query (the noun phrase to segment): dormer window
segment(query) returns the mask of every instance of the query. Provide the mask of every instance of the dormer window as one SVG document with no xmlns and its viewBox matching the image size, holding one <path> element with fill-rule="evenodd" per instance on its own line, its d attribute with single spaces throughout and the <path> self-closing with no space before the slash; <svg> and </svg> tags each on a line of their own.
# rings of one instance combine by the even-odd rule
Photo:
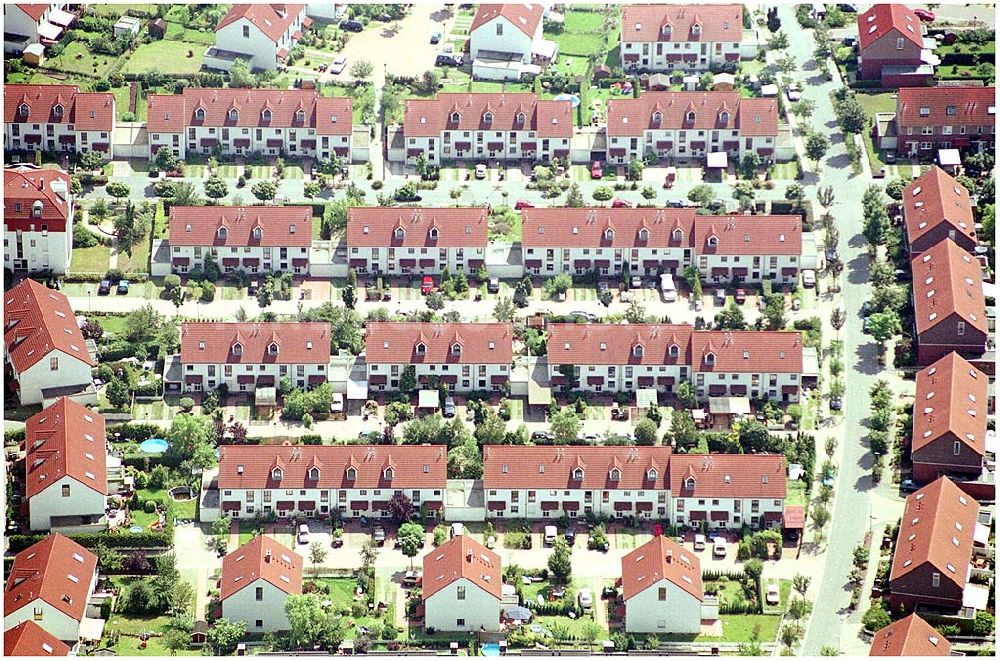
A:
<svg viewBox="0 0 1000 661">
<path fill-rule="evenodd" d="M 679 346 L 676 344 L 672 344 L 669 348 L 669 355 L 672 357 L 677 357 L 679 354 Z"/>
<path fill-rule="evenodd" d="M 56 104 L 53 108 L 53 115 L 58 118 L 63 116 L 64 109 L 61 104 Z"/>
<path fill-rule="evenodd" d="M 272 118 L 272 111 L 269 109 L 264 109 L 261 114 L 262 120 L 266 122 L 270 122 Z"/>
<path fill-rule="evenodd" d="M 657 111 L 653 112 L 652 117 L 652 122 L 654 125 L 658 125 L 662 123 L 663 116 L 662 112 L 657 110 Z"/>
<path fill-rule="evenodd" d="M 673 230 L 672 237 L 674 241 L 682 241 L 684 237 L 684 233 L 682 229 L 677 228 Z"/>
<path fill-rule="evenodd" d="M 577 481 L 582 480 L 584 476 L 584 472 L 582 468 L 578 467 L 573 470 L 573 479 Z"/>
<path fill-rule="evenodd" d="M 198 120 L 204 120 L 206 115 L 204 108 L 200 107 L 195 109 L 195 118 Z"/>
<path fill-rule="evenodd" d="M 228 237 L 228 229 L 224 227 L 219 227 L 217 231 L 217 237 L 222 240 L 226 240 Z"/>
<path fill-rule="evenodd" d="M 639 239 L 642 241 L 648 241 L 649 237 L 649 230 L 645 228 L 641 228 L 638 233 Z"/>
<path fill-rule="evenodd" d="M 714 235 L 710 235 L 707 239 L 708 246 L 717 247 L 719 243 L 719 239 L 718 237 Z"/>
<path fill-rule="evenodd" d="M 710 352 L 705 355 L 705 363 L 709 365 L 714 365 L 716 361 L 716 355 L 712 352 Z"/>
<path fill-rule="evenodd" d="M 700 36 L 701 32 L 701 25 L 697 23 L 693 24 L 691 30 L 692 30 L 692 34 L 695 38 L 696 37 Z"/>
<path fill-rule="evenodd" d="M 633 356 L 641 358 L 644 354 L 644 347 L 640 344 L 638 344 L 633 347 Z"/>
<path fill-rule="evenodd" d="M 415 350 L 416 354 L 419 355 L 425 355 L 426 353 L 426 346 L 425 344 L 421 342 L 416 345 Z"/>
<path fill-rule="evenodd" d="M 657 473 L 656 469 L 650 468 L 647 472 L 647 479 L 651 481 L 655 481 L 657 478 Z"/>
<path fill-rule="evenodd" d="M 279 481 L 283 478 L 283 470 L 279 467 L 274 467 L 271 472 L 272 479 Z"/>
<path fill-rule="evenodd" d="M 394 476 L 394 469 L 390 467 L 386 467 L 383 472 L 383 476 L 386 481 L 392 481 Z"/>
<path fill-rule="evenodd" d="M 262 230 L 263 229 L 258 226 L 253 228 L 252 234 L 254 239 L 259 241 L 262 237 Z"/>
<path fill-rule="evenodd" d="M 21 104 L 18 109 L 20 115 L 26 116 L 28 115 L 30 111 L 30 107 L 26 104 Z"/>
<path fill-rule="evenodd" d="M 308 475 L 310 480 L 318 480 L 320 476 L 320 468 L 314 466 L 309 469 Z"/>
<path fill-rule="evenodd" d="M 686 122 L 691 123 L 695 122 L 696 115 L 694 111 L 692 110 L 687 112 L 686 117 Z"/>
<path fill-rule="evenodd" d="M 394 233 L 394 237 L 397 239 L 403 239 L 405 235 L 405 231 L 403 228 L 399 227 L 395 229 Z"/>
<path fill-rule="evenodd" d="M 720 124 L 729 124 L 730 115 L 728 111 L 722 111 L 719 116 Z"/>
<path fill-rule="evenodd" d="M 493 116 L 492 112 L 486 112 L 483 116 L 483 123 L 486 124 L 491 124 L 493 120 Z"/>
<path fill-rule="evenodd" d="M 689 490 L 693 490 L 696 485 L 696 479 L 692 476 L 688 476 L 684 482 L 684 488 Z"/>
<path fill-rule="evenodd" d="M 279 350 L 278 344 L 273 342 L 268 346 L 268 353 L 271 355 L 277 355 Z"/>
<path fill-rule="evenodd" d="M 524 124 L 525 122 L 525 114 L 522 112 L 518 112 L 515 119 L 517 124 Z"/>
<path fill-rule="evenodd" d="M 431 228 L 428 233 L 431 240 L 437 240 L 439 235 L 439 230 L 436 228 Z"/>
<path fill-rule="evenodd" d="M 305 112 L 303 109 L 299 109 L 296 113 L 296 122 L 301 123 L 303 123 L 305 118 Z"/>
<path fill-rule="evenodd" d="M 668 24 L 662 27 L 662 36 L 666 39 L 670 39 L 672 31 L 672 26 Z"/>
<path fill-rule="evenodd" d="M 228 117 L 230 121 L 238 121 L 239 111 L 235 108 L 231 108 L 228 113 Z"/>
<path fill-rule="evenodd" d="M 243 347 L 241 343 L 237 342 L 232 345 L 232 351 L 233 355 L 238 356 L 242 355 Z"/>
<path fill-rule="evenodd" d="M 609 476 L 610 480 L 615 481 L 619 481 L 621 478 L 621 470 L 616 467 L 611 469 Z"/>
<path fill-rule="evenodd" d="M 462 346 L 461 344 L 456 342 L 452 345 L 451 350 L 452 348 L 452 353 L 457 354 L 461 354 L 462 352 Z"/>
<path fill-rule="evenodd" d="M 352 466 L 347 468 L 346 475 L 347 480 L 352 481 L 357 480 L 357 469 Z"/>
<path fill-rule="evenodd" d="M 609 241 L 613 240 L 614 238 L 615 233 L 613 229 L 609 228 L 607 228 L 604 233 L 605 239 Z"/>
<path fill-rule="evenodd" d="M 452 112 L 450 116 L 450 122 L 456 124 L 460 122 L 460 114 L 457 112 Z"/>
</svg>

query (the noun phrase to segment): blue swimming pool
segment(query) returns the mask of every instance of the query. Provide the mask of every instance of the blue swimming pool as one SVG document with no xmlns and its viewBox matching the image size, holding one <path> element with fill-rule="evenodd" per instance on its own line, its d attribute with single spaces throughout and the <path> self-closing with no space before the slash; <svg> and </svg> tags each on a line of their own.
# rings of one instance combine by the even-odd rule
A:
<svg viewBox="0 0 1000 661">
<path fill-rule="evenodd" d="M 169 444 L 167 440 L 159 438 L 153 438 L 143 441 L 140 445 L 140 450 L 145 453 L 158 454 L 165 452 L 168 448 Z"/>
<path fill-rule="evenodd" d="M 484 643 L 481 647 L 482 655 L 487 657 L 494 656 L 500 656 L 500 649 L 498 643 Z"/>
<path fill-rule="evenodd" d="M 579 106 L 581 102 L 581 98 L 577 94 L 564 93 L 555 96 L 553 100 L 562 101 L 571 101 L 571 107 L 575 108 Z"/>
</svg>

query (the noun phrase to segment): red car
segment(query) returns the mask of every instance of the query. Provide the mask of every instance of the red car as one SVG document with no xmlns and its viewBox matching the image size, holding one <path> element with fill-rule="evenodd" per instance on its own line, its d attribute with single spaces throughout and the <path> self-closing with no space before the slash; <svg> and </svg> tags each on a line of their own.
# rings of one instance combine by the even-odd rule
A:
<svg viewBox="0 0 1000 661">
<path fill-rule="evenodd" d="M 934 13 L 928 10 L 919 8 L 912 11 L 921 21 L 928 22 L 934 22 L 936 17 Z"/>
<path fill-rule="evenodd" d="M 517 201 L 514 208 L 517 210 L 527 209 L 534 208 L 534 205 L 527 201 L 522 199 Z"/>
<path fill-rule="evenodd" d="M 592 179 L 599 179 L 603 178 L 603 169 L 602 165 L 600 161 L 593 161 L 591 169 L 591 175 Z"/>
<path fill-rule="evenodd" d="M 612 202 L 612 208 L 634 208 L 636 204 L 619 198 L 615 198 Z"/>
<path fill-rule="evenodd" d="M 424 276 L 422 281 L 421 290 L 422 295 L 428 295 L 434 292 L 434 282 L 432 276 Z"/>
<path fill-rule="evenodd" d="M 735 301 L 740 304 L 745 303 L 747 295 L 745 289 L 736 289 L 735 296 Z"/>
</svg>

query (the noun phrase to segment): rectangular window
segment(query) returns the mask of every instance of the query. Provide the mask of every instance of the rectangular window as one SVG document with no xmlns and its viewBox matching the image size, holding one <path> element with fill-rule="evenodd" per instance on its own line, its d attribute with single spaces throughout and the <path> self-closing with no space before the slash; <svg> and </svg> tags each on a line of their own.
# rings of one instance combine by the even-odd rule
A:
<svg viewBox="0 0 1000 661">
<path fill-rule="evenodd" d="M 66 484 L 64 484 L 61 488 L 61 494 L 63 498 L 67 498 L 70 497 L 70 485 Z"/>
<path fill-rule="evenodd" d="M 466 586 L 457 586 L 456 593 L 456 598 L 459 600 L 465 600 L 466 596 Z"/>
<path fill-rule="evenodd" d="M 940 588 L 940 573 L 934 572 L 932 575 L 932 588 Z"/>
<path fill-rule="evenodd" d="M 256 588 L 255 589 L 255 600 L 258 601 L 263 601 L 263 589 L 262 587 L 258 587 Z"/>
<path fill-rule="evenodd" d="M 956 328 L 956 334 L 960 336 L 965 335 L 965 326 L 966 326 L 964 321 L 958 321 Z"/>
<path fill-rule="evenodd" d="M 665 587 L 662 587 L 658 588 L 658 601 L 662 601 L 660 602 L 666 601 L 666 589 Z"/>
<path fill-rule="evenodd" d="M 51 357 L 50 360 L 50 370 L 53 371 L 58 371 L 59 367 L 58 361 L 58 357 Z M 963 331 L 964 333 L 964 328 Z"/>
</svg>

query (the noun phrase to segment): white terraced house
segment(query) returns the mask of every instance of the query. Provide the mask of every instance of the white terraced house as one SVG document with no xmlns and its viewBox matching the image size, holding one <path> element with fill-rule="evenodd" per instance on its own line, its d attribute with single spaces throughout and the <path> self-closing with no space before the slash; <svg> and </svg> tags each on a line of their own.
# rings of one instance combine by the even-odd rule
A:
<svg viewBox="0 0 1000 661">
<path fill-rule="evenodd" d="M 646 5 L 627 5 L 622 8 L 622 25 L 620 41 L 621 66 L 628 71 L 668 72 L 678 70 L 686 72 L 702 72 L 714 67 L 735 66 L 739 63 L 743 26 L 743 6 L 739 4 L 711 5 L 682 5 L 650 4 Z"/>
<path fill-rule="evenodd" d="M 800 269 L 815 261 L 815 254 L 804 255 L 801 218 L 792 215 L 724 216 L 696 215 L 694 209 L 652 208 L 625 209 L 603 208 L 531 208 L 523 210 L 522 241 L 524 265 L 527 272 L 536 275 L 553 275 L 561 272 L 581 275 L 591 271 L 604 275 L 619 275 L 624 271 L 651 276 L 662 272 L 680 276 L 688 266 L 697 266 L 705 283 L 728 283 L 732 280 L 754 284 L 766 279 L 779 286 L 797 282 Z"/>
<path fill-rule="evenodd" d="M 184 392 L 199 392 L 212 390 L 225 383 L 231 393 L 255 391 L 258 387 L 278 387 L 285 378 L 293 388 L 310 388 L 327 382 L 331 351 L 330 324 L 321 322 L 276 322 L 246 323 L 184 322 L 181 327 L 181 343 L 180 358 Z"/>
<path fill-rule="evenodd" d="M 406 164 L 415 164 L 418 156 L 424 155 L 430 165 L 458 160 L 524 161 L 532 163 L 550 162 L 554 158 L 568 159 L 573 135 L 573 114 L 570 101 L 541 100 L 533 93 L 443 93 L 432 99 L 406 99 L 403 128 L 405 152 L 404 157 Z"/>
<path fill-rule="evenodd" d="M 356 207 L 349 210 L 347 216 L 347 244 L 350 257 L 349 265 L 360 274 L 371 273 L 393 275 L 420 274 L 439 274 L 447 269 L 452 273 L 462 272 L 471 275 L 484 265 L 488 239 L 488 211 L 482 207 L 469 207 L 430 209 L 401 207 Z"/>
<path fill-rule="evenodd" d="M 452 391 L 465 392 L 477 390 L 502 391 L 509 384 L 513 358 L 513 325 L 505 323 L 373 322 L 369 322 L 366 329 L 365 350 L 368 375 L 368 386 L 378 391 L 399 389 L 402 372 L 408 364 L 414 366 L 417 387 L 431 387 L 436 380 Z"/>
<path fill-rule="evenodd" d="M 204 53 L 204 67 L 228 72 L 237 59 L 245 61 L 251 70 L 275 71 L 286 60 L 291 50 L 302 36 L 302 31 L 312 25 L 312 19 L 306 16 L 305 4 L 270 3 L 266 4 L 235 4 L 216 26 L 215 45 Z"/>
<path fill-rule="evenodd" d="M 233 156 L 248 155 L 313 157 L 325 160 L 335 156 L 351 161 L 352 100 L 344 97 L 322 97 L 316 90 L 240 89 L 204 89 L 188 88 L 181 94 L 162 95 L 154 94 L 149 97 L 147 127 L 150 159 L 162 148 L 167 147 L 176 158 L 184 159 L 189 154 L 211 155 L 216 152 Z"/>
<path fill-rule="evenodd" d="M 6 85 L 4 92 L 5 101 L 4 116 L 4 151 L 28 151 L 41 150 L 53 152 L 84 153 L 90 151 L 97 151 L 107 160 L 112 159 L 116 116 L 114 95 L 109 93 L 81 93 L 76 85 Z"/>
<path fill-rule="evenodd" d="M 12 270 L 33 272 L 48 271 L 60 275 L 67 273 L 72 255 L 73 198 L 70 192 L 70 177 L 61 171 L 23 165 L 4 169 L 4 267 Z"/>
<path fill-rule="evenodd" d="M 790 403 L 799 402 L 802 383 L 816 376 L 805 373 L 801 335 L 797 332 L 767 331 L 695 331 L 691 326 L 663 324 L 577 324 L 557 323 L 549 325 L 548 350 L 549 377 L 551 385 L 592 392 L 630 392 L 640 388 L 655 388 L 661 391 L 674 392 L 681 381 L 693 383 L 698 398 L 729 396 L 739 396 Z"/>
<path fill-rule="evenodd" d="M 670 477 L 671 508 L 669 519 L 677 525 L 703 526 L 709 529 L 737 529 L 744 525 L 754 528 L 780 528 L 784 519 L 786 492 L 786 464 L 783 456 L 767 454 L 745 455 L 723 454 L 695 455 L 674 454 L 671 458 Z"/>
<path fill-rule="evenodd" d="M 345 518 L 371 517 L 385 518 L 390 516 L 389 501 L 397 494 L 405 495 L 426 517 L 439 517 L 443 509 L 447 477 L 447 448 L 443 446 L 420 445 L 388 446 L 267 446 L 223 446 L 220 450 L 218 487 L 220 491 L 221 514 L 238 518 L 250 518 L 273 514 L 280 518 L 300 516 L 326 518 L 334 512 Z"/>
</svg>

